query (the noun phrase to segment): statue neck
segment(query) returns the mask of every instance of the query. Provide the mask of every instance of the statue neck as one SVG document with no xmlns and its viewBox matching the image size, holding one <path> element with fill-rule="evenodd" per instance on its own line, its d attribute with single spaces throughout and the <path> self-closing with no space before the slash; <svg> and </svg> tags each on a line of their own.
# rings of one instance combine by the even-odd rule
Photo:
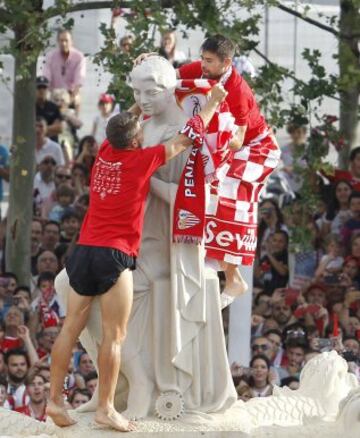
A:
<svg viewBox="0 0 360 438">
<path fill-rule="evenodd" d="M 181 110 L 178 106 L 176 102 L 174 97 L 172 97 L 166 110 L 156 115 L 152 116 L 153 122 L 157 125 L 169 125 L 173 124 L 177 122 L 179 123 L 180 122 L 186 118 Z"/>
</svg>

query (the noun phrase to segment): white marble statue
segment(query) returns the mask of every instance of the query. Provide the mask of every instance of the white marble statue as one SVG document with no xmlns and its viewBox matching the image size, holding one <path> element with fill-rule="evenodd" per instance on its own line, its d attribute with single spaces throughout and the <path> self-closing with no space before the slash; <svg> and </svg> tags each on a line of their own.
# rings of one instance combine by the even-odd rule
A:
<svg viewBox="0 0 360 438">
<path fill-rule="evenodd" d="M 172 215 L 177 187 L 188 154 L 183 153 L 159 169 L 152 181 L 152 189 L 147 201 L 140 255 L 137 261 L 137 269 L 134 273 L 134 303 L 125 343 L 122 349 L 122 370 L 128 385 L 120 378 L 118 383 L 117 400 L 118 410 L 126 403 L 125 415 L 131 418 L 142 418 L 156 413 L 163 418 L 177 418 L 185 412 L 212 413 L 227 410 L 237 399 L 229 368 L 225 345 L 219 299 L 219 287 L 215 271 L 205 271 L 203 246 L 171 243 Z M 130 76 L 136 101 L 145 115 L 152 117 L 143 123 L 144 146 L 159 144 L 171 138 L 184 124 L 187 118 L 177 105 L 175 99 L 176 74 L 170 63 L 159 57 L 151 57 L 134 68 Z M 80 339 L 95 363 L 101 336 L 100 309 L 95 301 L 87 327 Z M 56 288 L 61 295 L 66 295 L 67 276 L 64 270 L 57 279 Z M 95 399 L 81 409 L 93 411 Z M 170 410 L 165 407 L 172 405 Z"/>
</svg>

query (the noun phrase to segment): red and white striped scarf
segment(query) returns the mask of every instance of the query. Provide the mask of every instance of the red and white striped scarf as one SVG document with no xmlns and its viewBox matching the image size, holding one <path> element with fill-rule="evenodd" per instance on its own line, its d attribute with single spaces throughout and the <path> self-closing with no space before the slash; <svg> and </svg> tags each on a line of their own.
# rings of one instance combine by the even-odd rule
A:
<svg viewBox="0 0 360 438">
<path fill-rule="evenodd" d="M 186 163 L 179 185 L 176 197 L 174 209 L 173 238 L 175 242 L 200 243 L 203 237 L 205 224 L 205 181 L 209 182 L 216 178 L 216 171 L 228 159 L 230 152 L 228 148 L 229 141 L 237 128 L 234 122 L 234 118 L 230 112 L 226 102 L 222 102 L 207 128 L 201 150 L 194 146 Z M 178 103 L 188 117 L 192 117 L 197 115 L 207 102 L 209 93 L 216 82 L 204 79 L 197 79 L 193 80 L 180 80 L 175 91 L 175 95 Z M 188 187 L 190 180 L 193 187 Z"/>
</svg>

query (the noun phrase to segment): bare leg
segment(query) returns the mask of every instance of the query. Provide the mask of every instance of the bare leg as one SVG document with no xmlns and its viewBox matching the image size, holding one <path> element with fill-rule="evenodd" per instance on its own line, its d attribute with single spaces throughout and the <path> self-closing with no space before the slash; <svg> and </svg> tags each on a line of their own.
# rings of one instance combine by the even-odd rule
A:
<svg viewBox="0 0 360 438">
<path fill-rule="evenodd" d="M 110 290 L 101 296 L 100 301 L 102 319 L 103 337 L 98 356 L 99 378 L 98 386 L 99 388 L 99 403 L 95 416 L 95 420 L 98 424 L 111 427 L 120 431 L 128 431 L 135 430 L 135 426 L 115 410 L 114 403 L 115 392 L 120 366 L 121 344 L 125 337 L 128 320 L 130 314 L 133 298 L 133 281 L 131 271 L 125 270 L 121 274 L 118 280 Z"/>
<path fill-rule="evenodd" d="M 65 408 L 62 392 L 65 377 L 67 373 L 73 347 L 86 323 L 89 313 L 92 297 L 82 296 L 78 294 L 71 288 L 68 298 L 67 314 L 61 331 L 52 349 L 51 360 L 51 369 L 50 398 L 46 410 L 47 415 L 51 417 L 55 424 L 61 427 L 69 426 L 76 422 L 70 417 Z"/>
<path fill-rule="evenodd" d="M 225 262 L 219 262 L 225 274 L 226 280 L 225 288 L 223 293 L 228 296 L 232 297 L 236 297 L 242 295 L 249 289 L 247 284 L 242 277 L 238 269 L 237 265 L 232 264 Z"/>
</svg>

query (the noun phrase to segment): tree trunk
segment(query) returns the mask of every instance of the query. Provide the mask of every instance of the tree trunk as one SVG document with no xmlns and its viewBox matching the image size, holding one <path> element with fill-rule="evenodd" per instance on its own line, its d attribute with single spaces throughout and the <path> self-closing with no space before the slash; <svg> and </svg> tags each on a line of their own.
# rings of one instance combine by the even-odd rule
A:
<svg viewBox="0 0 360 438">
<path fill-rule="evenodd" d="M 339 163 L 340 167 L 347 168 L 348 164 L 349 151 L 355 146 L 357 128 L 358 124 L 358 111 L 360 87 L 360 67 L 359 44 L 360 40 L 359 35 L 360 13 L 356 0 L 342 0 L 340 3 L 340 24 L 339 22 L 340 33 L 343 37 L 339 41 L 339 84 L 341 101 L 340 106 L 340 130 L 346 141 L 346 147 L 340 152 Z M 354 31 L 358 36 L 352 36 Z"/>
<path fill-rule="evenodd" d="M 23 69 L 23 63 L 27 58 L 27 54 L 20 51 L 15 58 L 15 72 L 13 126 L 13 137 L 12 154 L 10 168 L 10 181 L 9 208 L 7 222 L 6 247 L 6 270 L 13 272 L 18 276 L 19 283 L 29 285 L 31 272 L 31 226 L 33 210 L 32 206 L 33 200 L 33 183 L 35 171 L 35 99 L 36 57 L 28 68 L 28 75 L 24 78 L 16 77 Z"/>
</svg>

